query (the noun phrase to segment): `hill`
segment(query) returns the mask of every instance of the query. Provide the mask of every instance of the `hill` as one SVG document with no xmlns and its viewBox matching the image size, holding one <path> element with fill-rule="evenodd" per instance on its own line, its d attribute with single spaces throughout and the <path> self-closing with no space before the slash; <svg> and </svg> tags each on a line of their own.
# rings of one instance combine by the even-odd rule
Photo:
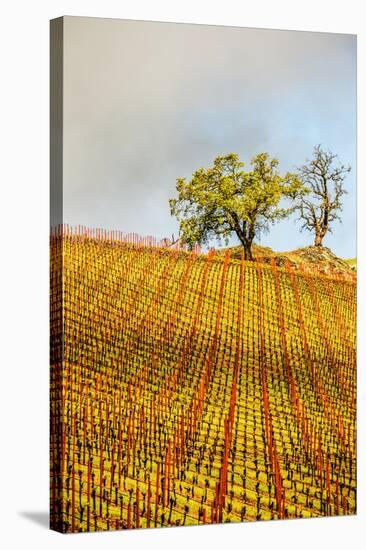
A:
<svg viewBox="0 0 366 550">
<path fill-rule="evenodd" d="M 357 259 L 355 258 L 351 258 L 343 260 L 355 271 L 357 270 Z"/>
<path fill-rule="evenodd" d="M 229 251 L 223 256 L 212 251 L 205 255 L 127 244 L 116 240 L 57 234 L 51 240 L 51 524 L 66 532 L 322 516 L 355 514 L 356 503 L 356 420 L 355 282 L 340 275 L 332 276 L 257 262 L 244 262 Z"/>
<path fill-rule="evenodd" d="M 320 247 L 310 246 L 298 249 L 288 252 L 279 252 L 273 251 L 270 247 L 266 247 L 254 244 L 253 247 L 253 256 L 255 260 L 264 263 L 269 263 L 273 261 L 280 267 L 284 267 L 286 263 L 293 268 L 297 270 L 304 270 L 316 273 L 334 276 L 353 276 L 355 271 L 356 260 L 345 260 L 338 257 L 327 247 Z M 242 246 L 228 248 L 230 249 L 233 258 L 241 259 Z M 216 251 L 221 255 L 226 253 L 227 247 Z"/>
</svg>

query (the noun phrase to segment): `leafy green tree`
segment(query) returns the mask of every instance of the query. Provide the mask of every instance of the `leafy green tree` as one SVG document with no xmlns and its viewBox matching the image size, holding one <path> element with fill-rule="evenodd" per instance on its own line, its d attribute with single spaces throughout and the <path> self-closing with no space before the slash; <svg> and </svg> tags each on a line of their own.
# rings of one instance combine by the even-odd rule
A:
<svg viewBox="0 0 366 550">
<path fill-rule="evenodd" d="M 302 222 L 301 230 L 305 229 L 315 234 L 314 246 L 322 246 L 323 239 L 328 232 L 332 234 L 332 229 L 331 224 L 336 220 L 342 221 L 339 215 L 342 209 L 342 196 L 347 192 L 344 188 L 344 181 L 351 168 L 340 163 L 336 162 L 337 156 L 331 152 L 323 150 L 320 145 L 316 145 L 313 151 L 313 158 L 304 165 L 298 169 L 298 176 L 309 191 L 309 194 L 299 197 L 297 208 L 300 214 L 299 218 Z"/>
<path fill-rule="evenodd" d="M 206 244 L 214 237 L 227 243 L 230 236 L 235 233 L 244 249 L 244 258 L 252 261 L 252 245 L 254 238 L 269 230 L 270 225 L 286 217 L 293 211 L 293 207 L 284 207 L 279 204 L 284 197 L 294 199 L 304 192 L 303 185 L 293 173 L 279 174 L 277 158 L 271 159 L 267 153 L 258 154 L 251 161 L 251 170 L 243 171 L 244 164 L 237 154 L 232 153 L 224 156 L 218 156 L 215 160 L 213 166 L 207 169 L 201 168 L 195 171 L 189 181 L 184 178 L 178 178 L 176 185 L 178 197 L 169 201 L 172 215 L 178 218 L 180 229 L 180 239 L 192 247 L 195 243 Z"/>
</svg>

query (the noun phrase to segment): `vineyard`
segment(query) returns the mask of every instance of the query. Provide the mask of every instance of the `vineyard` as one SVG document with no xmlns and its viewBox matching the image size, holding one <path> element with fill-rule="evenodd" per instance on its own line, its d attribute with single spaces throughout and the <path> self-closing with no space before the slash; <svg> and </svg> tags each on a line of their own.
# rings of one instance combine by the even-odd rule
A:
<svg viewBox="0 0 366 550">
<path fill-rule="evenodd" d="M 169 248 L 154 240 L 123 239 L 116 233 L 58 230 L 51 234 L 51 528 L 64 532 L 107 530 L 355 514 L 356 510 L 356 277 L 332 277 L 273 263 L 248 262 L 210 251 L 206 254 Z"/>
</svg>

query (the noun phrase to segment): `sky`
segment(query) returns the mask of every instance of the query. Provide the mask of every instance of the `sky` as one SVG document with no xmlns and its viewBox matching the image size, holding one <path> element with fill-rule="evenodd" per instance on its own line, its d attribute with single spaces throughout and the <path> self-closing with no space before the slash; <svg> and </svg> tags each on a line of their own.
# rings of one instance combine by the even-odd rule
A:
<svg viewBox="0 0 366 550">
<path fill-rule="evenodd" d="M 356 37 L 352 35 L 271 30 L 75 17 L 66 17 L 64 21 L 64 95 L 63 202 L 64 222 L 73 225 L 83 225 L 163 237 L 178 233 L 178 222 L 170 214 L 168 200 L 176 195 L 175 184 L 178 177 L 190 177 L 197 168 L 211 166 L 216 155 L 237 152 L 248 168 L 251 157 L 263 150 L 278 159 L 281 172 L 293 171 L 311 157 L 314 144 L 319 144 L 337 154 L 342 162 L 352 167 L 345 183 L 348 192 L 343 201 L 342 224 L 334 223 L 334 234 L 326 236 L 323 243 L 341 257 L 354 257 L 356 253 Z M 275 225 L 259 242 L 276 250 L 284 251 L 312 244 L 313 236 L 308 232 L 300 233 L 300 224 L 292 217 Z"/>
</svg>

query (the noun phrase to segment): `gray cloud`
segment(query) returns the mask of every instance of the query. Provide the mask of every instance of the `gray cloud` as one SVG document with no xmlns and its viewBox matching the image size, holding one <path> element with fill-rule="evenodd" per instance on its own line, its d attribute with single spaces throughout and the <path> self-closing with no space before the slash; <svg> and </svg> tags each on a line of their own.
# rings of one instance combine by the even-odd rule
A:
<svg viewBox="0 0 366 550">
<path fill-rule="evenodd" d="M 257 152 L 265 150 L 278 157 L 282 168 L 286 170 L 302 163 L 310 155 L 314 144 L 321 143 L 338 153 L 342 160 L 351 164 L 354 169 L 348 181 L 349 193 L 344 204 L 344 223 L 327 242 L 339 255 L 355 255 L 356 38 L 349 35 L 261 30 L 72 17 L 66 17 L 65 22 L 64 110 L 64 222 L 164 236 L 176 231 L 177 223 L 169 215 L 168 198 L 174 195 L 176 177 L 190 175 L 197 167 L 209 165 L 217 154 L 235 151 L 247 162 Z M 277 226 L 263 242 L 281 250 L 311 243 L 311 236 L 299 234 L 292 220 Z"/>
</svg>

